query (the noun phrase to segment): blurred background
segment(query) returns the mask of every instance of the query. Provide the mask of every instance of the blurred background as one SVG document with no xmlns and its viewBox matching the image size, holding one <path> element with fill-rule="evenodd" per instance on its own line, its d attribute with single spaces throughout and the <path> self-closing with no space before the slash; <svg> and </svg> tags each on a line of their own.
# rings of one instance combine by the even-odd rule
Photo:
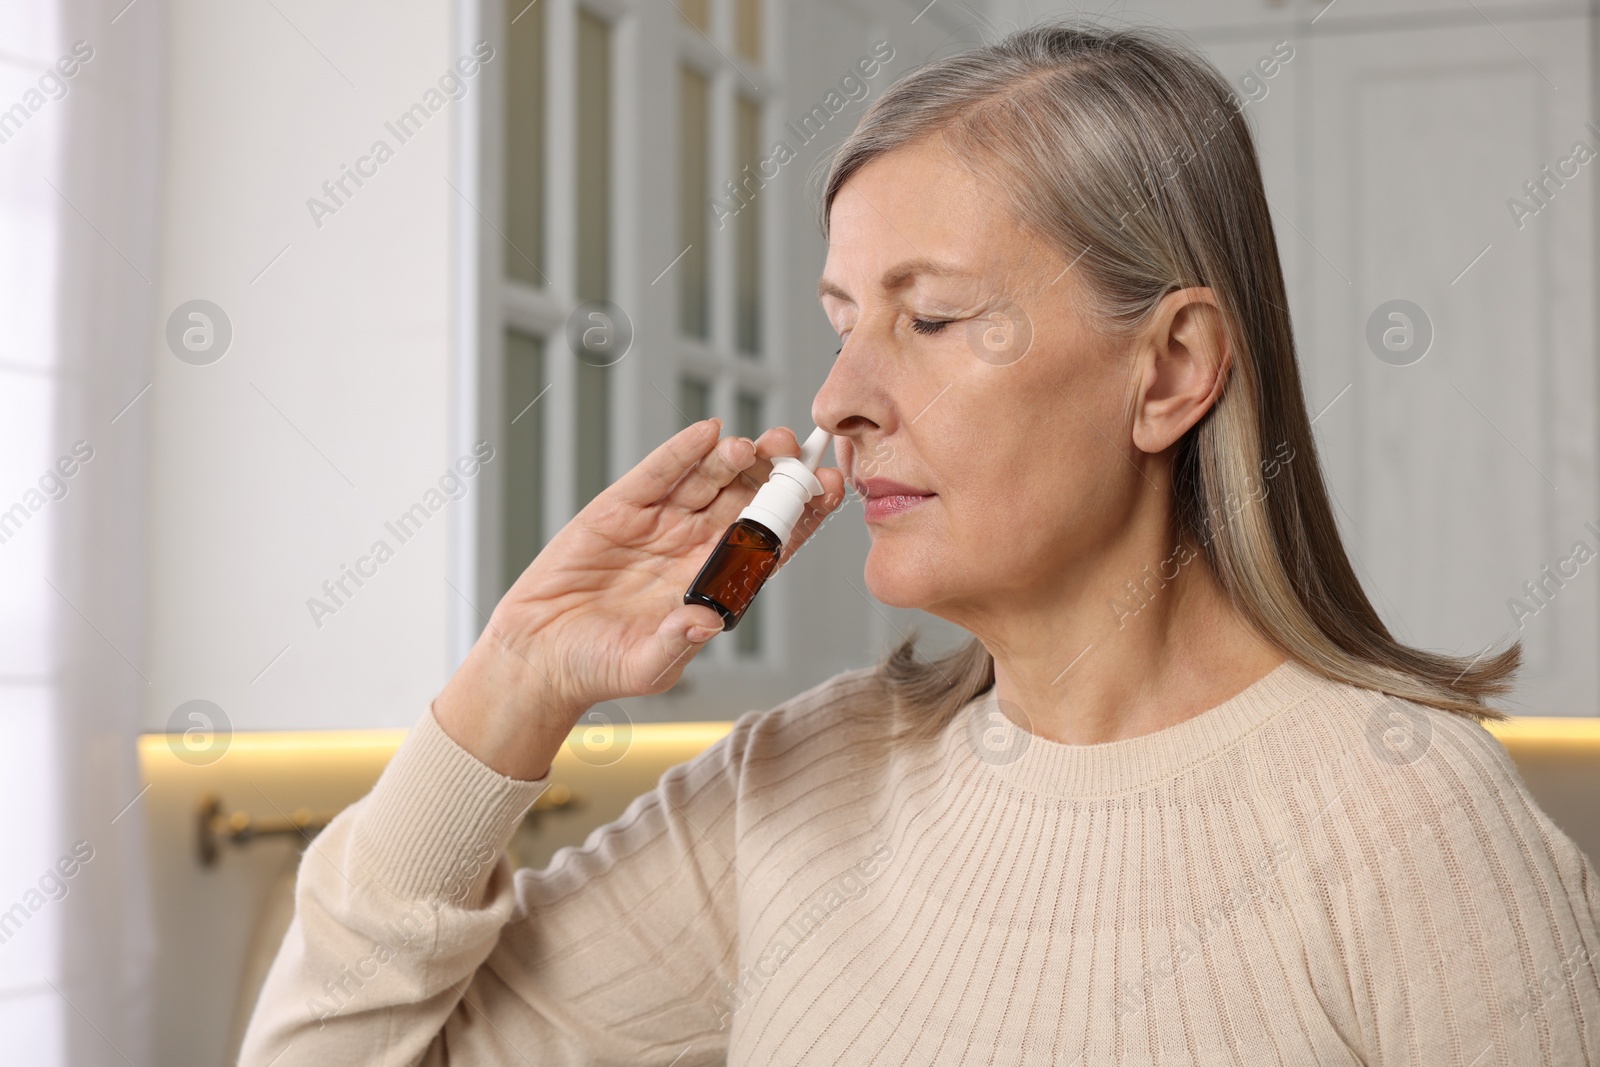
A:
<svg viewBox="0 0 1600 1067">
<path fill-rule="evenodd" d="M 1107 5 L 1049 0 L 113 0 L 0 2 L 0 458 L 0 1029 L 7 1063 L 226 1064 L 284 922 L 294 860 L 329 814 L 359 795 L 465 653 L 512 577 L 587 500 L 680 426 L 714 413 L 744 436 L 781 424 L 802 432 L 837 343 L 812 293 L 823 263 L 813 171 L 887 85 L 907 69 L 1049 15 L 1084 13 L 1183 32 L 1229 77 L 1257 134 L 1317 437 L 1348 548 L 1387 625 L 1409 643 L 1471 656 L 1520 636 L 1527 662 L 1511 710 L 1544 724 L 1549 781 L 1591 782 L 1600 666 L 1595 345 L 1595 4 L 1538 0 L 1167 0 Z M 873 602 L 860 576 L 868 542 L 854 499 L 668 694 L 595 709 L 519 847 L 532 864 L 583 835 L 735 718 L 876 658 L 916 624 L 930 653 L 964 637 L 942 621 Z M 1571 834 L 1600 834 L 1575 794 L 1535 782 Z"/>
</svg>

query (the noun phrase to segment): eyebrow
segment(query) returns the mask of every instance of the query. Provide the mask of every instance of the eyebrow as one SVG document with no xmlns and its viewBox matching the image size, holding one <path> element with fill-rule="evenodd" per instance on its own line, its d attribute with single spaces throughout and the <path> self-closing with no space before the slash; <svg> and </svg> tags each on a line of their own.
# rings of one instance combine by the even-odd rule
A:
<svg viewBox="0 0 1600 1067">
<path fill-rule="evenodd" d="M 892 268 L 882 276 L 880 283 L 884 289 L 892 291 L 901 288 L 917 275 L 928 275 L 938 277 L 949 277 L 953 276 L 970 277 L 971 273 L 951 263 L 924 258 L 918 258 L 906 261 Z M 847 291 L 826 277 L 819 282 L 817 291 L 819 300 L 825 296 L 833 296 L 845 301 L 855 303 Z"/>
</svg>

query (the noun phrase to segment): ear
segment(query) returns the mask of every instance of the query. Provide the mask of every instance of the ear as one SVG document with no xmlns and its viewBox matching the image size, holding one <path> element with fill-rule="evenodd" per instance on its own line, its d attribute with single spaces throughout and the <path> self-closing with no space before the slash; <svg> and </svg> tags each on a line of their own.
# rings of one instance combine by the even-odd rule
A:
<svg viewBox="0 0 1600 1067">
<path fill-rule="evenodd" d="M 1175 444 L 1211 408 L 1221 394 L 1231 367 L 1232 353 L 1220 306 L 1210 288 L 1198 287 L 1171 292 L 1160 300 L 1138 345 L 1134 369 L 1135 387 L 1132 399 L 1132 431 L 1134 444 L 1145 453 L 1158 454 Z"/>
</svg>

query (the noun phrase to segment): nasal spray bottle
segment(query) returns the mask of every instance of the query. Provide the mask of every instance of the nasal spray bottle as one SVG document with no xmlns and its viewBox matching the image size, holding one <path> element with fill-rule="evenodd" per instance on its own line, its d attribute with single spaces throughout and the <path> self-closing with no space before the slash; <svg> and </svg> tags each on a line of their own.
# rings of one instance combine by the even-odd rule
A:
<svg viewBox="0 0 1600 1067">
<path fill-rule="evenodd" d="M 724 619 L 724 632 L 733 630 L 768 577 L 775 571 L 783 544 L 789 541 L 793 528 L 811 497 L 824 493 L 824 488 L 814 473 L 832 438 L 828 431 L 818 427 L 803 444 L 800 457 L 774 457 L 772 474 L 720 540 L 683 598 L 686 605 L 701 604 L 716 610 Z"/>
</svg>

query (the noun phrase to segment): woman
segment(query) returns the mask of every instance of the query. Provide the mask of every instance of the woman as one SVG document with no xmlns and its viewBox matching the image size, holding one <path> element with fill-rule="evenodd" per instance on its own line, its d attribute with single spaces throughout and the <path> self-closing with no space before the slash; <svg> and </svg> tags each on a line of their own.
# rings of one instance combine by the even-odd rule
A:
<svg viewBox="0 0 1600 1067">
<path fill-rule="evenodd" d="M 1225 81 L 1205 62 L 1151 35 L 1045 25 L 923 68 L 885 92 L 833 160 L 821 209 L 828 250 L 820 297 L 842 343 L 812 414 L 837 442 L 807 533 L 858 490 L 873 538 L 865 580 L 880 601 L 930 610 L 976 635 L 966 648 L 929 664 L 904 645 L 877 668 L 850 671 L 735 725 L 728 735 L 544 871 L 511 871 L 502 850 L 578 716 L 596 702 L 667 690 L 721 621 L 679 598 L 708 552 L 779 456 L 799 451 L 789 430 L 721 440 L 715 419 L 680 431 L 583 510 L 533 561 L 367 798 L 339 816 L 305 857 L 292 926 L 264 989 L 240 1063 L 1039 1063 L 1593 1063 L 1600 1059 L 1600 886 L 1592 866 L 1532 801 L 1503 750 L 1478 723 L 1517 668 L 1518 646 L 1468 661 L 1399 645 L 1374 613 L 1343 552 L 1320 475 L 1298 376 L 1282 278 L 1252 140 Z"/>
</svg>

